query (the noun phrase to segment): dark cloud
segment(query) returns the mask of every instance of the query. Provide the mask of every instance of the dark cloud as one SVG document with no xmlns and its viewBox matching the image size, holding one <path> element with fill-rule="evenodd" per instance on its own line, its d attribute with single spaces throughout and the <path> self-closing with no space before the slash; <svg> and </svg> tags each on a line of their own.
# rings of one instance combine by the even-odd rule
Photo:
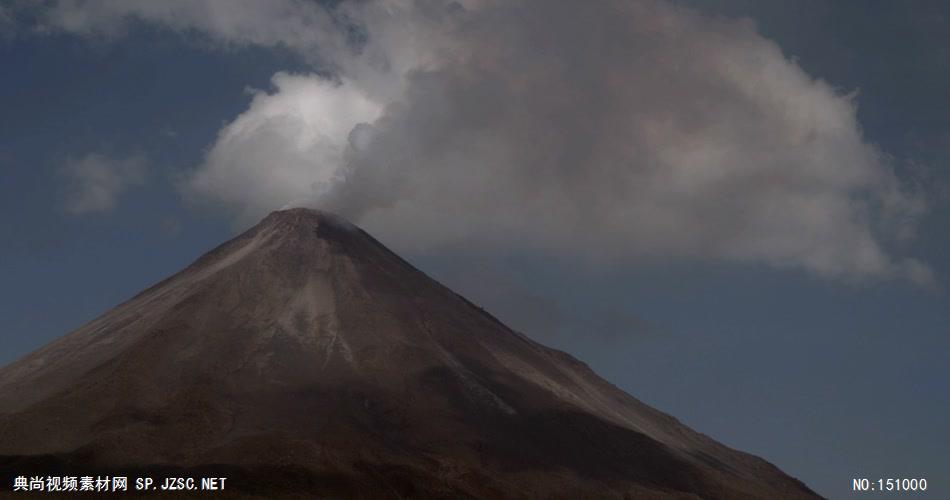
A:
<svg viewBox="0 0 950 500">
<path fill-rule="evenodd" d="M 710 18 L 660 2 L 598 2 L 579 10 L 564 2 L 525 2 L 488 3 L 445 20 L 454 27 L 433 63 L 421 65 L 405 74 L 405 92 L 373 125 L 367 145 L 351 149 L 341 183 L 317 201 L 358 219 L 402 246 L 427 246 L 469 241 L 530 247 L 606 259 L 667 255 L 695 258 L 766 262 L 778 266 L 801 267 L 823 275 L 848 277 L 901 276 L 927 282 L 930 272 L 917 261 L 889 258 L 879 237 L 893 218 L 905 225 L 924 209 L 921 201 L 903 190 L 892 171 L 889 158 L 862 138 L 852 98 L 809 76 L 746 22 Z"/>
</svg>

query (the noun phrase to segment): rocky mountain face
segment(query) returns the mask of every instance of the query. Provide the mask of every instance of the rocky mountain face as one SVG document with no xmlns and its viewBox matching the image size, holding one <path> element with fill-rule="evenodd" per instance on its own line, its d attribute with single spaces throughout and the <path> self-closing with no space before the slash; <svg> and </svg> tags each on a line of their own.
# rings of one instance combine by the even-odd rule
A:
<svg viewBox="0 0 950 500">
<path fill-rule="evenodd" d="M 532 341 L 411 266 L 360 229 L 332 215 L 305 209 L 274 212 L 256 226 L 203 256 L 187 268 L 148 289 L 73 332 L 0 370 L 0 469 L 16 474 L 86 471 L 189 475 L 212 471 L 229 477 L 228 494 L 247 497 L 420 498 L 817 498 L 806 486 L 759 458 L 725 447 L 615 388 L 571 356 Z"/>
</svg>

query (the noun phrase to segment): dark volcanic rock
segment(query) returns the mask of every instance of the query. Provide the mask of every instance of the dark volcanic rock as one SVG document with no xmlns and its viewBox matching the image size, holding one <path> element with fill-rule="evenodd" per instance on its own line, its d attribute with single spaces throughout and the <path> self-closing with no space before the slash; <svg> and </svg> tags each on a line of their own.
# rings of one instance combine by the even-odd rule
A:
<svg viewBox="0 0 950 500">
<path fill-rule="evenodd" d="M 15 473 L 198 475 L 214 472 L 231 478 L 228 491 L 233 495 L 386 498 L 815 498 L 814 492 L 761 459 L 725 447 L 640 402 L 605 381 L 573 357 L 531 341 L 420 272 L 358 228 L 333 216 L 303 208 L 272 213 L 255 227 L 206 254 L 190 266 L 66 336 L 0 370 L 0 470 Z"/>
</svg>

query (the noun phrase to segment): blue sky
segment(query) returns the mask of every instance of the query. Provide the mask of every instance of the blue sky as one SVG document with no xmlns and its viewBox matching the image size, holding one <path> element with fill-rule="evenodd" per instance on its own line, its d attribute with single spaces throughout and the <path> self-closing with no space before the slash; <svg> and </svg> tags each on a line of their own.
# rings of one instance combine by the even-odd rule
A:
<svg viewBox="0 0 950 500">
<path fill-rule="evenodd" d="M 270 210 L 292 202 L 333 208 L 355 219 L 422 269 L 536 339 L 568 351 L 635 396 L 731 446 L 763 456 L 828 497 L 847 497 L 853 477 L 926 477 L 934 490 L 950 482 L 948 367 L 950 331 L 946 186 L 950 131 L 946 58 L 950 43 L 949 8 L 939 2 L 868 3 L 719 1 L 693 2 L 697 12 L 669 14 L 706 38 L 677 35 L 657 40 L 655 48 L 588 57 L 597 41 L 581 37 L 562 47 L 544 36 L 596 18 L 597 11 L 572 18 L 555 8 L 537 17 L 542 30 L 513 22 L 504 8 L 469 20 L 475 35 L 484 18 L 495 19 L 506 50 L 468 43 L 465 31 L 431 29 L 445 20 L 427 11 L 380 21 L 373 12 L 353 13 L 343 49 L 324 33 L 315 3 L 297 15 L 305 29 L 267 12 L 182 11 L 178 17 L 102 3 L 79 11 L 14 3 L 0 12 L 0 277 L 0 362 L 9 362 L 82 324 L 186 264 Z M 702 184 L 683 201 L 664 190 L 620 192 L 627 174 L 597 165 L 630 163 L 611 133 L 667 120 L 674 125 L 659 139 L 637 138 L 637 150 L 677 172 L 693 159 L 676 155 L 698 143 L 731 154 L 721 166 L 724 179 L 738 178 L 729 165 L 742 162 L 753 175 L 726 190 Z M 776 162 L 747 143 L 772 136 L 742 136 L 729 116 L 752 117 L 762 130 L 791 135 L 801 124 L 768 110 L 783 91 L 806 107 L 835 111 L 801 118 L 839 123 L 803 146 L 777 142 Z M 424 44 L 486 53 L 484 78 L 467 79 L 461 63 L 397 72 L 409 52 L 380 50 L 404 42 L 408 19 Z M 789 172 L 809 171 L 790 185 L 815 182 L 817 218 L 754 218 L 748 226 L 732 224 L 735 215 L 764 209 L 757 189 L 800 205 L 789 185 L 771 181 Z M 848 166 L 817 162 L 813 144 L 836 160 L 862 163 L 870 178 L 890 170 L 904 190 L 895 196 L 891 184 L 875 184 L 854 196 L 824 171 Z M 571 66 L 563 79 L 521 96 L 528 104 L 510 101 L 513 82 L 490 72 L 515 69 L 532 83 L 536 66 L 525 62 L 536 50 L 538 60 Z M 732 73 L 701 86 L 690 82 L 743 55 L 766 59 L 787 78 L 775 82 L 754 67 L 739 77 L 763 79 L 751 99 Z M 841 219 L 838 203 L 876 196 L 915 206 L 905 212 Z M 276 123 L 261 116 L 330 107 L 326 117 L 349 124 L 339 132 L 309 115 Z M 624 24 L 606 28 L 608 48 L 651 42 L 627 36 Z M 638 202 L 671 208 L 663 224 L 644 224 Z M 595 98 L 608 74 L 632 90 L 602 101 Z M 356 165 L 342 189 L 325 167 L 336 160 Z M 283 175 L 318 198 L 298 201 L 296 190 L 260 181 Z M 326 140 L 288 153 L 315 126 Z M 610 108 L 627 106 L 650 119 L 632 123 Z M 673 91 L 635 76 L 655 68 Z M 930 281 L 904 270 L 910 258 L 927 269 Z M 373 123 L 364 147 L 353 117 Z M 803 221 L 825 228 L 825 220 L 841 221 L 820 231 L 788 229 Z M 534 158 L 542 146 L 555 149 L 563 162 Z M 376 59 L 346 58 L 348 42 Z M 678 57 L 701 74 L 663 66 Z M 577 125 L 589 118 L 603 125 L 595 135 Z M 664 179 L 638 171 L 629 185 Z M 650 67 L 630 66 L 633 57 L 657 59 Z M 477 162 L 493 165 L 485 177 L 471 170 Z M 266 20 L 250 36 L 246 19 Z M 852 265 L 861 251 L 880 256 Z M 544 98 L 562 93 L 576 106 Z M 782 242 L 761 252 L 758 241 Z M 547 204 L 545 193 L 556 193 L 559 204 Z M 326 78 L 344 79 L 329 91 Z"/>
</svg>

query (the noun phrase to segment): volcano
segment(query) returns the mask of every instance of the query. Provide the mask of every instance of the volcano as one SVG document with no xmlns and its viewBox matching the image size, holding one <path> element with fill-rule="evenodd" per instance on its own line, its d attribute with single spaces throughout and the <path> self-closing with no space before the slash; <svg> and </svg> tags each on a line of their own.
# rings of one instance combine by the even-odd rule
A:
<svg viewBox="0 0 950 500">
<path fill-rule="evenodd" d="M 251 229 L 207 253 L 185 269 L 146 290 L 75 331 L 0 369 L 0 469 L 9 474 L 92 473 L 192 476 L 221 475 L 229 478 L 224 496 L 324 498 L 818 498 L 806 486 L 760 458 L 728 448 L 644 404 L 597 376 L 588 366 L 569 355 L 534 342 L 418 270 L 357 227 L 336 216 L 306 208 L 273 212 Z"/>
</svg>

